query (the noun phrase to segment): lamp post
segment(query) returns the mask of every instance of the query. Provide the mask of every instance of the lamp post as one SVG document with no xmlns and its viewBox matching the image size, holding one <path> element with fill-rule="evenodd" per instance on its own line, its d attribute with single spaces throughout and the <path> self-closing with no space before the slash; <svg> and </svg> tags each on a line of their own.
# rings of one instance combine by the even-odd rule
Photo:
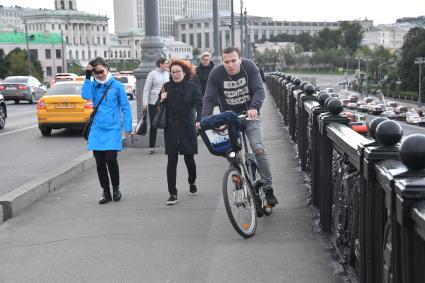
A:
<svg viewBox="0 0 425 283">
<path fill-rule="evenodd" d="M 369 62 L 372 61 L 372 58 L 368 56 L 365 56 L 362 60 L 366 62 L 366 67 L 365 80 L 365 84 L 366 86 L 365 90 L 365 94 L 368 95 L 368 70 Z"/>
<path fill-rule="evenodd" d="M 424 64 L 425 64 L 425 57 L 416 57 L 414 63 L 419 65 L 419 76 L 418 93 L 418 107 L 421 107 L 421 74 L 421 65 Z"/>
<path fill-rule="evenodd" d="M 234 47 L 235 47 L 235 36 L 234 29 L 235 25 L 234 16 L 234 2 L 235 1 L 231 0 L 231 46 Z"/>
<path fill-rule="evenodd" d="M 350 58 L 351 57 L 347 54 L 344 58 L 346 61 L 346 71 L 345 75 L 346 85 L 348 89 L 348 62 Z"/>
<path fill-rule="evenodd" d="M 243 51 L 244 44 L 243 41 L 243 0 L 241 0 L 240 3 L 240 31 L 241 29 L 240 34 L 240 53 L 243 54 L 244 54 Z"/>
<path fill-rule="evenodd" d="M 62 70 L 63 72 L 67 72 L 65 64 L 65 57 L 64 44 L 64 40 L 63 38 L 64 34 L 62 30 L 61 29 L 60 36 L 61 34 L 61 39 L 62 55 Z"/>
<path fill-rule="evenodd" d="M 29 45 L 28 36 L 27 25 L 26 21 L 24 21 L 25 31 L 26 42 L 27 54 L 28 68 L 29 76 L 32 76 L 31 63 L 30 56 Z"/>
</svg>

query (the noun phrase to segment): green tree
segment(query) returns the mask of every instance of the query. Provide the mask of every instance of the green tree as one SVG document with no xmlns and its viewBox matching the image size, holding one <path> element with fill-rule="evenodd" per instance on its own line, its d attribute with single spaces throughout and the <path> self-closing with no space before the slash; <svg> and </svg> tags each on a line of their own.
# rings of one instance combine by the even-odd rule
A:
<svg viewBox="0 0 425 283">
<path fill-rule="evenodd" d="M 7 71 L 7 66 L 6 61 L 5 54 L 3 49 L 0 49 L 0 78 L 2 78 L 6 77 Z"/>
<path fill-rule="evenodd" d="M 304 51 L 311 51 L 312 47 L 312 43 L 313 39 L 311 35 L 308 33 L 302 32 L 304 33 L 299 34 L 298 37 L 295 42 L 298 44 L 302 46 Z"/>
<path fill-rule="evenodd" d="M 313 44 L 312 42 L 313 50 L 320 49 L 325 49 L 338 48 L 340 41 L 340 31 L 338 30 L 330 30 L 329 28 L 325 28 L 318 32 L 318 33 L 313 39 Z"/>
<path fill-rule="evenodd" d="M 350 53 L 352 53 L 359 47 L 363 37 L 363 33 L 364 33 L 363 29 L 359 22 L 355 21 L 353 22 L 345 21 L 340 24 L 340 46 L 343 48 L 350 50 Z"/>
<path fill-rule="evenodd" d="M 418 87 L 418 65 L 414 64 L 415 58 L 420 57 L 424 57 L 425 53 L 425 28 L 416 27 L 409 30 L 405 37 L 403 45 L 401 48 L 401 57 L 398 63 L 399 74 L 402 82 L 401 87 L 404 90 L 413 91 L 417 91 Z M 423 85 L 425 85 L 425 80 L 422 80 Z"/>
<path fill-rule="evenodd" d="M 28 75 L 29 71 L 28 70 L 27 54 L 26 50 L 23 50 L 19 48 L 16 48 L 7 54 L 5 58 L 7 69 L 6 76 L 18 75 Z M 32 75 L 41 81 L 43 81 L 43 74 L 42 67 L 39 61 L 35 58 L 31 58 L 31 67 Z"/>
</svg>

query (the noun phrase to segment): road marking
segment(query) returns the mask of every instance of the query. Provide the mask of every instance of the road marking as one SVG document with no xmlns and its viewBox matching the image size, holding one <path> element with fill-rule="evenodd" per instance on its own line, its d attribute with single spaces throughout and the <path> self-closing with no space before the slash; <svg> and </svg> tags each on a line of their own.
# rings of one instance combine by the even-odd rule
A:
<svg viewBox="0 0 425 283">
<path fill-rule="evenodd" d="M 0 136 L 3 136 L 19 132 L 30 129 L 38 127 L 38 123 L 37 125 L 30 126 L 22 128 L 16 130 L 8 131 L 10 132 L 1 133 Z"/>
</svg>

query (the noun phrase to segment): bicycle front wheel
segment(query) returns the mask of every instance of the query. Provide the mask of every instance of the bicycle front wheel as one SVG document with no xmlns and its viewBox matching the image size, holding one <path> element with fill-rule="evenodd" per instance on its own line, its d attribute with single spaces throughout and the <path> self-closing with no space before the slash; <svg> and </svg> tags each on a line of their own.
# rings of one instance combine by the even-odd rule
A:
<svg viewBox="0 0 425 283">
<path fill-rule="evenodd" d="M 247 183 L 243 180 L 239 168 L 231 167 L 224 173 L 223 184 L 223 197 L 226 210 L 230 221 L 235 230 L 243 237 L 246 238 L 252 237 L 255 233 L 257 225 L 256 206 L 254 196 L 252 190 Z"/>
</svg>

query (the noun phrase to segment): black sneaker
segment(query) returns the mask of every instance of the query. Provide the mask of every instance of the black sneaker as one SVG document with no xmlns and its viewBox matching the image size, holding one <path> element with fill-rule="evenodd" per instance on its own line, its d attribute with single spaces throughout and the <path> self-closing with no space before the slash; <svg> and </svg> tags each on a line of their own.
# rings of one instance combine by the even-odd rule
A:
<svg viewBox="0 0 425 283">
<path fill-rule="evenodd" d="M 274 205 L 278 204 L 278 200 L 276 198 L 273 193 L 273 189 L 269 189 L 265 191 L 265 194 L 268 205 L 272 206 L 276 206 Z"/>
<path fill-rule="evenodd" d="M 112 201 L 112 197 L 110 192 L 105 192 L 102 194 L 102 198 L 99 200 L 99 204 L 105 204 L 111 201 Z"/>
<path fill-rule="evenodd" d="M 173 204 L 177 203 L 177 196 L 173 195 L 170 195 L 169 199 L 166 201 L 166 204 L 169 205 L 175 205 Z"/>
<path fill-rule="evenodd" d="M 192 195 L 196 195 L 197 193 L 197 188 L 196 184 L 190 184 L 189 194 Z"/>
</svg>

